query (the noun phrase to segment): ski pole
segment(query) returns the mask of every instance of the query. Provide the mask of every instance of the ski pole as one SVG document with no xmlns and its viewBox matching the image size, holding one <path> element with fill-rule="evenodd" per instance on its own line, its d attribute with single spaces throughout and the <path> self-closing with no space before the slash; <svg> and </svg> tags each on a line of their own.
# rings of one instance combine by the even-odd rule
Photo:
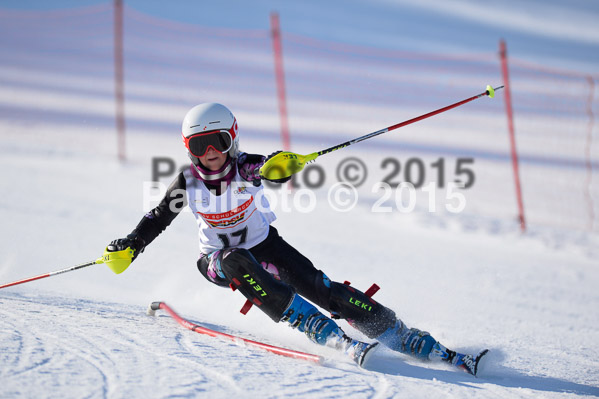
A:
<svg viewBox="0 0 599 399">
<path fill-rule="evenodd" d="M 482 93 L 422 115 L 388 127 L 345 142 L 323 150 L 306 155 L 289 152 L 280 152 L 268 160 L 260 169 L 260 176 L 269 180 L 274 180 L 288 177 L 302 170 L 306 164 L 320 156 L 349 146 L 408 125 L 447 111 L 465 104 L 484 96 L 493 98 L 495 91 L 503 88 L 505 86 L 501 86 L 494 88 L 488 84 L 486 90 Z"/>
<path fill-rule="evenodd" d="M 103 258 L 99 258 L 99 259 L 71 267 L 64 269 L 47 273 L 33 277 L 28 278 L 16 281 L 8 284 L 0 285 L 0 289 L 33 281 L 49 277 L 68 272 L 80 269 L 99 263 L 103 263 Z"/>
<path fill-rule="evenodd" d="M 9 287 L 37 280 L 77 270 L 97 264 L 105 263 L 112 271 L 118 274 L 125 270 L 130 265 L 134 250 L 128 248 L 121 251 L 108 252 L 106 249 L 103 256 L 95 260 L 60 270 L 51 272 L 36 276 L 16 281 L 2 285 L 0 285 L 0 289 Z"/>
</svg>

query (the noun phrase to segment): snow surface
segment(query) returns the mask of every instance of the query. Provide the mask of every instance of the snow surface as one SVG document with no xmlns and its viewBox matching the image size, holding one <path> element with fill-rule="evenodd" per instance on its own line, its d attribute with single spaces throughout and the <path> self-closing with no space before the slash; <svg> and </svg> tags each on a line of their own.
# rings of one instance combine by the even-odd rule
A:
<svg viewBox="0 0 599 399">
<path fill-rule="evenodd" d="M 470 353 L 490 347 L 488 370 L 478 379 L 441 365 L 423 363 L 385 349 L 378 352 L 370 369 L 361 370 L 341 355 L 315 345 L 285 325 L 273 323 L 256 308 L 241 316 L 242 295 L 208 284 L 197 270 L 197 227 L 190 213 L 183 214 L 120 276 L 102 265 L 0 290 L 0 398 L 275 397 L 348 398 L 599 397 L 599 237 L 588 212 L 599 214 L 599 203 L 586 207 L 580 181 L 589 187 L 589 198 L 598 198 L 597 187 L 584 168 L 560 165 L 561 154 L 581 165 L 588 118 L 569 102 L 526 110 L 529 89 L 558 93 L 586 94 L 586 87 L 576 80 L 538 84 L 538 78 L 513 73 L 518 138 L 529 228 L 521 235 L 517 222 L 501 93 L 493 100 L 484 99 L 401 130 L 326 156 L 315 163 L 326 171 L 326 184 L 309 198 L 302 175 L 299 188 L 289 193 L 273 192 L 279 233 L 336 281 L 349 280 L 364 291 L 374 282 L 382 287 L 375 297 L 410 326 L 425 329 L 450 348 Z M 215 8 L 224 2 L 202 3 L 200 27 L 168 22 L 136 11 L 141 4 L 156 8 L 161 2 L 142 2 L 126 10 L 126 67 L 127 163 L 118 163 L 115 153 L 111 5 L 105 2 L 92 9 L 47 15 L 2 12 L 0 72 L 0 284 L 72 266 L 98 258 L 109 241 L 127 235 L 161 195 L 151 182 L 153 157 L 171 157 L 179 168 L 187 163 L 178 131 L 184 112 L 199 101 L 219 101 L 231 106 L 240 122 L 243 149 L 264 154 L 281 148 L 267 19 L 272 3 L 261 1 L 232 14 L 230 20 L 212 22 Z M 498 18 L 496 28 L 471 23 L 491 14 L 465 0 L 429 13 L 429 2 L 402 1 L 410 7 L 383 0 L 376 2 L 327 2 L 328 12 L 317 12 L 303 4 L 290 2 L 280 9 L 285 29 L 285 60 L 293 150 L 305 154 L 407 119 L 476 93 L 487 83 L 500 82 L 495 52 L 498 37 L 506 37 L 511 53 L 556 67 L 576 65 L 588 73 L 596 70 L 597 29 L 590 25 L 596 7 L 578 2 L 543 1 L 542 24 L 528 24 L 530 2 L 509 1 L 510 18 Z M 476 185 L 462 192 L 467 205 L 461 213 L 449 213 L 448 188 L 434 190 L 435 198 L 419 189 L 416 209 L 405 214 L 374 185 L 391 171 L 381 167 L 382 159 L 401 156 L 402 163 L 414 156 L 426 163 L 426 183 L 435 179 L 431 163 L 444 158 L 447 183 L 455 179 L 456 157 L 475 157 Z M 417 56 L 414 66 L 400 57 L 392 62 L 368 53 L 354 63 L 345 51 L 328 54 L 288 33 L 330 40 L 447 54 L 472 52 L 487 68 L 451 68 L 452 58 L 434 62 Z M 149 302 L 163 300 L 186 318 L 216 330 L 324 356 L 324 366 L 286 358 L 185 330 L 163 312 L 152 318 L 145 314 Z M 350 212 L 334 211 L 326 197 L 335 180 L 335 167 L 352 156 L 365 161 L 371 174 L 358 191 L 359 200 Z M 206 35 L 211 23 L 244 30 Z M 189 2 L 169 3 L 168 12 L 189 8 Z M 354 337 L 364 338 L 343 321 L 339 324 Z M 593 166 L 598 160 L 596 143 L 591 149 Z M 162 189 L 171 181 L 169 176 L 159 179 Z M 534 34 L 516 34 L 534 27 Z"/>
<path fill-rule="evenodd" d="M 448 346 L 465 352 L 491 348 L 487 372 L 478 379 L 440 365 L 422 363 L 384 349 L 377 353 L 371 370 L 362 370 L 338 354 L 310 343 L 304 336 L 281 324 L 275 324 L 255 308 L 245 317 L 238 312 L 245 300 L 237 293 L 211 285 L 195 269 L 197 251 L 195 222 L 189 213 L 181 215 L 123 274 L 116 276 L 103 264 L 0 291 L 0 397 L 121 397 L 373 397 L 579 397 L 599 394 L 599 342 L 597 246 L 592 236 L 572 232 L 533 230 L 522 236 L 513 225 L 465 214 L 452 215 L 415 211 L 411 213 L 372 213 L 369 201 L 361 201 L 350 213 L 334 212 L 326 201 L 326 191 L 316 193 L 318 204 L 312 212 L 281 211 L 275 225 L 283 236 L 335 280 L 348 280 L 364 290 L 374 281 L 382 287 L 376 298 L 396 311 L 408 325 L 425 329 Z M 34 132 L 4 121 L 0 163 L 2 173 L 0 202 L 1 242 L 0 281 L 8 282 L 96 259 L 110 240 L 127 234 L 144 214 L 143 181 L 150 178 L 150 158 L 157 149 L 185 161 L 178 137 L 132 133 L 128 137 L 132 158 L 124 165 L 115 161 L 113 138 L 105 132 L 107 139 L 93 142 L 73 129 L 41 126 Z M 163 312 L 153 318 L 144 314 L 148 304 L 159 299 L 168 303 L 183 316 L 213 329 L 325 356 L 328 360 L 321 366 L 282 357 L 185 330 Z M 249 148 L 269 145 L 248 139 L 243 142 Z M 356 337 L 362 337 L 342 321 L 341 326 Z M 360 156 L 375 156 L 366 150 Z"/>
</svg>

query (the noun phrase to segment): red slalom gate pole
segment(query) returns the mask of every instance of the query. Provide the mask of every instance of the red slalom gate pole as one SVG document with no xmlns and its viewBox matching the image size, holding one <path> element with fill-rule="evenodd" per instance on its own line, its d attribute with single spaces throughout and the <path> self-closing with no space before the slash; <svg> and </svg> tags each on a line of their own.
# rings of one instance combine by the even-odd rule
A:
<svg viewBox="0 0 599 399">
<path fill-rule="evenodd" d="M 281 35 L 279 17 L 277 13 L 273 12 L 270 17 L 275 69 L 280 118 L 281 122 L 281 131 L 283 142 L 283 149 L 287 152 L 290 148 L 290 136 L 288 122 L 286 99 L 286 94 L 284 74 L 282 50 Z"/>
<path fill-rule="evenodd" d="M 505 90 L 505 104 L 508 122 L 508 126 L 510 142 L 511 154 L 513 170 L 519 217 L 521 231 L 524 233 L 526 229 L 526 224 L 524 214 L 524 209 L 521 186 L 520 182 L 518 156 L 517 153 L 513 117 L 509 79 L 507 60 L 507 53 L 505 41 L 501 40 L 500 43 L 500 53 L 502 72 Z"/>
<path fill-rule="evenodd" d="M 276 354 L 292 358 L 300 359 L 314 362 L 319 364 L 322 363 L 322 359 L 319 355 L 310 354 L 270 345 L 263 343 L 235 336 L 209 329 L 193 323 L 181 317 L 171 308 L 165 302 L 154 302 L 150 304 L 148 311 L 149 315 L 154 315 L 155 311 L 160 309 L 164 310 L 182 326 L 192 331 L 218 338 L 228 339 L 237 343 L 241 342 L 249 346 L 257 347 L 270 352 Z"/>
<path fill-rule="evenodd" d="M 120 161 L 126 161 L 125 138 L 125 122 L 124 97 L 123 44 L 123 0 L 114 0 L 114 59 L 115 81 L 115 112 L 118 146 L 118 157 Z"/>
</svg>

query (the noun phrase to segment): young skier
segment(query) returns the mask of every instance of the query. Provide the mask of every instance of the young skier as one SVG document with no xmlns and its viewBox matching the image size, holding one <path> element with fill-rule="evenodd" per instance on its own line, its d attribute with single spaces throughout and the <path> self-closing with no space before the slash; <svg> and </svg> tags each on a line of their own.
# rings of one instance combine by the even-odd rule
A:
<svg viewBox="0 0 599 399">
<path fill-rule="evenodd" d="M 478 362 L 486 351 L 476 356 L 460 354 L 446 348 L 426 332 L 408 327 L 388 308 L 375 301 L 368 295 L 348 285 L 332 281 L 308 259 L 285 241 L 271 224 L 276 218 L 264 196 L 259 170 L 268 158 L 261 155 L 251 155 L 239 151 L 239 138 L 237 122 L 231 111 L 221 104 L 207 103 L 195 106 L 185 116 L 182 126 L 183 140 L 192 163 L 189 169 L 179 174 L 169 187 L 161 203 L 144 216 L 134 230 L 124 238 L 112 241 L 107 247 L 107 251 L 120 251 L 129 247 L 134 250 L 133 260 L 159 235 L 186 206 L 190 207 L 198 223 L 201 255 L 197 263 L 198 270 L 212 283 L 237 290 L 276 322 L 284 322 L 304 333 L 314 342 L 344 351 L 361 367 L 379 343 L 399 352 L 411 355 L 421 359 L 444 361 L 476 376 Z M 334 321 L 320 312 L 312 303 L 330 312 L 332 318 L 346 319 L 349 324 L 377 342 L 370 344 L 349 338 Z M 281 184 L 290 178 L 274 180 Z"/>
</svg>

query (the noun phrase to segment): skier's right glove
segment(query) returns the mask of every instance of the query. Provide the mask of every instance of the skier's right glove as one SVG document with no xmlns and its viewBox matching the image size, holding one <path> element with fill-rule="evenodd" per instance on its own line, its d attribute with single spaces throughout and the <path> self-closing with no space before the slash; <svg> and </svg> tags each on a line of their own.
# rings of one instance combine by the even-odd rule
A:
<svg viewBox="0 0 599 399">
<path fill-rule="evenodd" d="M 259 173 L 260 169 L 265 161 L 265 157 L 261 155 L 241 153 L 238 158 L 238 168 L 240 176 L 245 180 L 252 183 L 253 185 L 257 187 L 261 185 L 261 177 Z"/>
<path fill-rule="evenodd" d="M 125 238 L 122 238 L 114 240 L 106 247 L 107 251 L 112 252 L 121 251 L 127 249 L 128 247 L 134 250 L 133 256 L 131 261 L 134 261 L 139 254 L 144 251 L 145 247 L 145 241 L 137 234 L 134 232 L 130 234 Z"/>
<path fill-rule="evenodd" d="M 286 177 L 278 179 L 268 179 L 265 177 L 261 177 L 264 179 L 272 182 L 279 183 L 284 183 L 290 180 L 291 178 L 291 176 L 287 176 L 289 177 Z M 272 153 L 266 158 L 265 162 L 266 162 L 276 155 L 282 152 L 283 151 L 277 151 Z"/>
</svg>

